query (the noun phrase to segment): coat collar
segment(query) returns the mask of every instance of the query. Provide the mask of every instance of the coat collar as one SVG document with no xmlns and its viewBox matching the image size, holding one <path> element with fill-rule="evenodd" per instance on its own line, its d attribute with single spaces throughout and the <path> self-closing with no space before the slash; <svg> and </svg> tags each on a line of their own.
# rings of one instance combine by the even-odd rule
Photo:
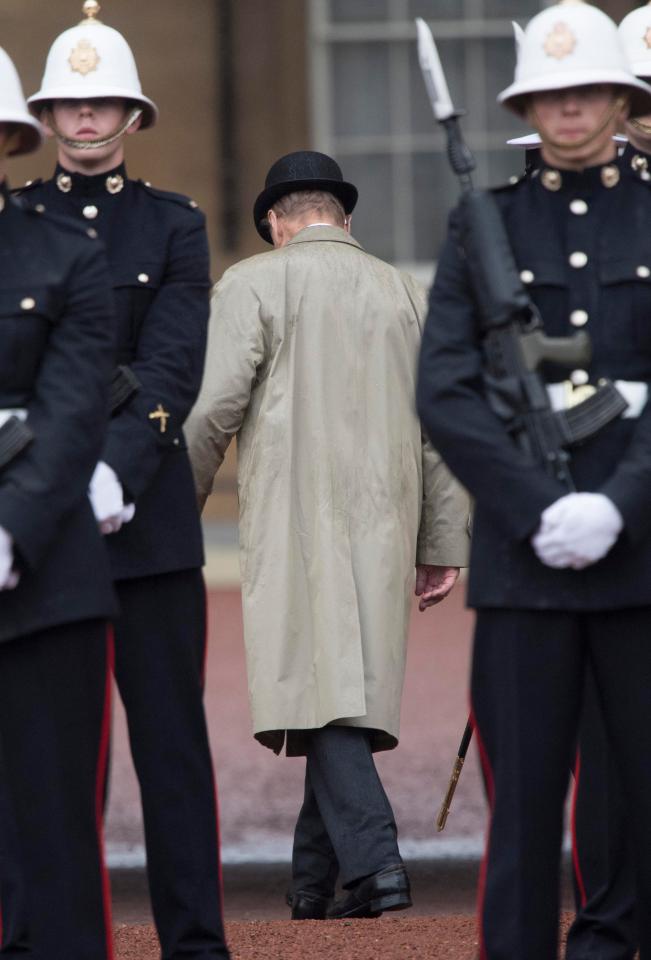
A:
<svg viewBox="0 0 651 960">
<path fill-rule="evenodd" d="M 286 245 L 287 246 L 298 243 L 317 241 L 328 241 L 346 243 L 357 248 L 362 249 L 360 244 L 342 228 L 332 225 L 315 225 L 305 227 L 296 234 Z"/>
</svg>

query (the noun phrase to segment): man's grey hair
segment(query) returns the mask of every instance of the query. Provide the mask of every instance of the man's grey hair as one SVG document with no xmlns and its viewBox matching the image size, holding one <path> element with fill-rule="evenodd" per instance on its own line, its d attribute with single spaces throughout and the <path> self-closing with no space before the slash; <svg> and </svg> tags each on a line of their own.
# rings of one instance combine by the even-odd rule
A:
<svg viewBox="0 0 651 960">
<path fill-rule="evenodd" d="M 343 226 L 346 218 L 345 210 L 339 199 L 329 192 L 320 190 L 305 190 L 292 192 L 280 198 L 272 207 L 277 216 L 291 219 L 303 217 L 305 214 L 314 212 L 319 216 L 333 220 L 338 225 Z"/>
</svg>

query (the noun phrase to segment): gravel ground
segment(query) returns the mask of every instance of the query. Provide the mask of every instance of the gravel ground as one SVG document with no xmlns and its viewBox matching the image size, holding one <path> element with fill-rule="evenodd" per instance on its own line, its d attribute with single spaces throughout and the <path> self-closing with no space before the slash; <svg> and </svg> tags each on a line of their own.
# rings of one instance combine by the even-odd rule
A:
<svg viewBox="0 0 651 960">
<path fill-rule="evenodd" d="M 476 960 L 478 948 L 477 930 L 474 918 L 465 915 L 421 918 L 383 917 L 378 920 L 332 921 L 265 921 L 227 922 L 227 934 L 232 960 L 292 960 L 297 957 L 312 960 L 393 960 L 407 960 L 411 957 L 421 960 Z M 133 926 L 121 925 L 116 928 L 116 960 L 158 960 L 159 950 L 153 929 L 150 925 Z M 562 926 L 562 940 L 569 922 L 569 915 L 565 915 Z"/>
</svg>

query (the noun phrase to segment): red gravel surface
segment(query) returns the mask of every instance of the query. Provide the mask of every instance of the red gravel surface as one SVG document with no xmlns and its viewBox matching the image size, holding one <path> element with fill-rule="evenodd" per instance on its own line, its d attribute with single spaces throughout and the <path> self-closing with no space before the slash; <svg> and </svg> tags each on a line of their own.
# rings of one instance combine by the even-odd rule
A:
<svg viewBox="0 0 651 960">
<path fill-rule="evenodd" d="M 421 918 L 383 917 L 379 920 L 319 921 L 252 921 L 227 923 L 227 934 L 232 960 L 320 960 L 407 960 L 412 957 L 421 960 L 475 960 L 478 954 L 477 926 L 474 919 L 465 915 Z M 159 950 L 153 929 L 150 925 L 134 926 L 121 925 L 116 928 L 116 960 L 158 960 Z M 570 918 L 565 916 L 562 925 L 562 940 Z"/>
</svg>

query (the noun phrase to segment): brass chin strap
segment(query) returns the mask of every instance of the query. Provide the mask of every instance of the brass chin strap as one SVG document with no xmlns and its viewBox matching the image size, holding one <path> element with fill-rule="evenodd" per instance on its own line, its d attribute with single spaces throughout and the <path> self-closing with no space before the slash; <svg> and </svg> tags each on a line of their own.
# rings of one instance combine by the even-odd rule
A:
<svg viewBox="0 0 651 960">
<path fill-rule="evenodd" d="M 142 108 L 138 107 L 133 109 L 120 127 L 110 136 L 105 138 L 94 140 L 77 140 L 69 138 L 61 133 L 54 122 L 52 114 L 48 108 L 45 112 L 48 124 L 54 133 L 58 141 L 67 147 L 89 151 L 98 149 L 113 143 L 122 137 L 130 126 L 138 119 L 142 113 Z"/>
<path fill-rule="evenodd" d="M 626 104 L 626 98 L 622 97 L 618 97 L 613 102 L 605 111 L 603 119 L 593 131 L 581 139 L 570 143 L 556 140 L 549 135 L 540 121 L 534 108 L 531 113 L 535 121 L 534 125 L 540 134 L 543 144 L 547 143 L 555 149 L 561 151 L 569 151 L 586 146 L 599 137 L 604 131 L 615 115 Z"/>
<path fill-rule="evenodd" d="M 651 124 L 644 123 L 640 120 L 636 119 L 630 119 L 628 122 L 633 128 L 642 134 L 646 137 L 651 137 Z"/>
</svg>

